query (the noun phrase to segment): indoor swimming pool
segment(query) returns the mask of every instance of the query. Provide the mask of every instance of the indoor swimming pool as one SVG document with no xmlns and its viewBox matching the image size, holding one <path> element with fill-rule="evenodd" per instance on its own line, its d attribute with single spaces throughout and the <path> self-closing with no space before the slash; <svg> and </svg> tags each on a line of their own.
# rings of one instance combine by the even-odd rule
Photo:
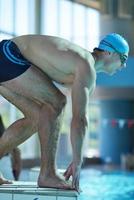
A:
<svg viewBox="0 0 134 200">
<path fill-rule="evenodd" d="M 37 179 L 39 171 L 39 168 L 33 168 L 33 169 L 27 172 L 23 173 L 23 181 L 17 182 L 16 181 L 13 185 L 1 186 L 0 189 L 0 199 L 7 200 L 19 200 L 20 198 L 24 200 L 35 200 L 33 199 L 41 200 L 45 199 L 50 200 L 134 200 L 134 172 L 117 171 L 96 170 L 95 168 L 91 169 L 85 169 L 81 171 L 81 175 L 80 184 L 82 191 L 78 196 L 75 191 L 66 191 L 54 189 L 40 188 L 37 187 Z M 60 170 L 61 172 L 64 170 Z"/>
<path fill-rule="evenodd" d="M 91 169 L 86 169 L 88 170 L 83 170 L 81 173 L 81 188 L 83 192 L 80 195 L 78 199 L 81 200 L 134 200 L 134 172 L 129 172 L 117 171 L 107 172 Z"/>
</svg>

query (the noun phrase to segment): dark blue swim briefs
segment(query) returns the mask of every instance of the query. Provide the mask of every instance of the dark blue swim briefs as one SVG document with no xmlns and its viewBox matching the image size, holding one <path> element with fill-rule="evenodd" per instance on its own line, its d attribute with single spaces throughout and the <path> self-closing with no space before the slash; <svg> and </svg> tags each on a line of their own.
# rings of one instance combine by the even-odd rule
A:
<svg viewBox="0 0 134 200">
<path fill-rule="evenodd" d="M 26 71 L 31 65 L 31 63 L 26 59 L 24 57 L 21 53 L 19 49 L 15 43 L 10 40 L 4 40 L 0 42 L 0 83 L 6 81 L 13 79 L 17 77 Z"/>
</svg>

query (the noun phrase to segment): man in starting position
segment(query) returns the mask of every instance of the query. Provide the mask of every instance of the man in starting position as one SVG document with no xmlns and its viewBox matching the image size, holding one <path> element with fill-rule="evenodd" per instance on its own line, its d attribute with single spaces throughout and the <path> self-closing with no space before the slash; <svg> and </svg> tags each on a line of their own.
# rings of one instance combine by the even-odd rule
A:
<svg viewBox="0 0 134 200">
<path fill-rule="evenodd" d="M 88 104 L 88 99 L 94 90 L 96 82 L 96 72 L 104 72 L 111 74 L 124 67 L 128 57 L 129 47 L 125 39 L 119 35 L 114 33 L 105 36 L 96 49 L 91 53 L 87 50 L 62 38 L 38 35 L 29 35 L 21 36 L 8 40 L 1 41 L 0 46 L 0 94 L 17 107 L 24 114 L 24 118 L 18 120 L 11 125 L 5 132 L 0 140 L 0 155 L 1 157 L 23 142 L 36 132 L 38 132 L 41 146 L 41 164 L 40 173 L 38 179 L 38 183 L 39 187 L 52 187 L 66 189 L 75 189 L 79 192 L 79 184 L 80 172 L 82 161 L 82 150 L 83 142 L 87 126 L 86 111 Z M 66 180 L 63 180 L 56 174 L 55 159 L 61 119 L 61 115 L 66 103 L 66 98 L 59 89 L 55 86 L 54 82 L 58 83 L 71 88 L 72 106 L 71 136 L 72 152 L 72 161 L 64 174 Z M 7 183 L 7 181 L 1 175 L 0 184 Z M 72 175 L 72 186 L 67 181 Z"/>
</svg>

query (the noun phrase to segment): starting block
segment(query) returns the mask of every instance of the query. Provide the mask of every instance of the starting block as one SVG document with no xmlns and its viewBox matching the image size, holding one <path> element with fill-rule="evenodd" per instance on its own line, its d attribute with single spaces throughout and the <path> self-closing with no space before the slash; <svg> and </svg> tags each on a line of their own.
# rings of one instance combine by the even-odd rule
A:
<svg viewBox="0 0 134 200">
<path fill-rule="evenodd" d="M 14 181 L 13 184 L 9 184 L 1 185 L 0 188 L 0 200 L 78 200 L 78 194 L 76 191 L 72 190 L 65 190 L 49 188 L 40 188 L 38 187 L 36 182 L 28 182 L 18 181 Z"/>
</svg>

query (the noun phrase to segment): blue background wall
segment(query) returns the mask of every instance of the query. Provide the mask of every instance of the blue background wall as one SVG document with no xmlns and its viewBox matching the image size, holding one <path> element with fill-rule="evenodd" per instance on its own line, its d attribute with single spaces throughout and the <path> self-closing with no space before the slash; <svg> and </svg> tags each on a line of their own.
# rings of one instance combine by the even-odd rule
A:
<svg viewBox="0 0 134 200">
<path fill-rule="evenodd" d="M 108 100 L 104 98 L 103 100 L 100 100 L 101 115 L 101 119 L 109 119 L 107 120 L 116 119 L 134 119 L 134 102 L 133 98 L 130 102 L 129 97 L 133 93 L 134 83 L 134 57 L 129 57 L 127 64 L 127 67 L 113 75 L 114 76 L 110 76 L 104 73 L 98 73 L 97 78 L 97 86 L 101 86 L 101 88 L 111 88 L 110 91 L 106 89 L 105 95 L 106 97 L 110 95 L 111 98 Z M 129 129 L 126 124 L 122 129 L 118 126 L 112 129 L 110 124 L 109 124 L 105 127 L 101 127 L 99 134 L 100 146 L 100 156 L 105 160 L 109 157 L 110 157 L 113 163 L 119 164 L 120 162 L 120 157 L 122 154 L 131 153 L 134 151 L 134 128 Z M 119 88 L 119 92 L 121 90 L 126 99 L 124 101 L 121 97 L 120 99 L 119 96 L 118 91 L 114 93 L 112 89 L 113 88 Z M 102 91 L 98 94 L 101 95 Z M 129 91 L 130 88 L 130 93 Z"/>
<path fill-rule="evenodd" d="M 125 123 L 124 127 L 120 129 L 119 125 L 118 125 L 113 128 L 109 122 L 105 127 L 101 124 L 99 135 L 100 147 L 99 145 L 100 154 L 101 158 L 105 161 L 109 157 L 113 163 L 120 164 L 120 159 L 121 155 L 134 152 L 134 127 L 130 128 L 129 129 L 127 123 Z M 112 100 L 102 100 L 104 101 L 100 101 L 101 113 L 101 119 L 105 119 L 109 120 L 116 119 L 133 119 L 134 117 L 134 102 L 132 101 Z"/>
</svg>

